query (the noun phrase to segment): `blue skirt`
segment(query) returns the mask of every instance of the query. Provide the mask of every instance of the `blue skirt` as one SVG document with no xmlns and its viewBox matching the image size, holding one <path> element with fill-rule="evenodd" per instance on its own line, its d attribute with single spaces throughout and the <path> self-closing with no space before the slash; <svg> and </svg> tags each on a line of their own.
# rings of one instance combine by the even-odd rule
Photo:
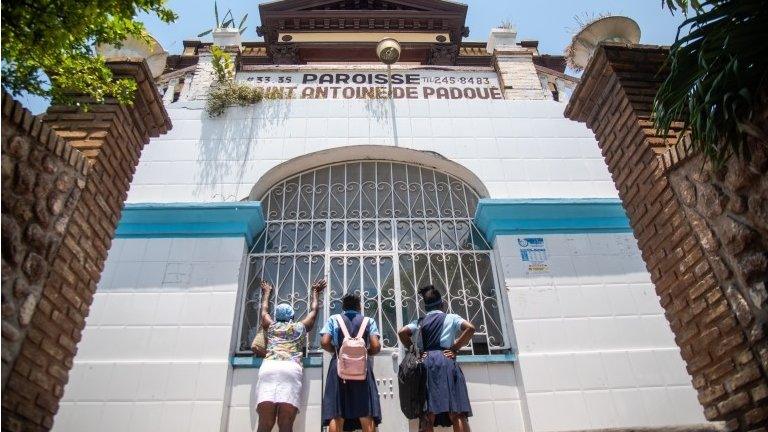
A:
<svg viewBox="0 0 768 432">
<path fill-rule="evenodd" d="M 428 351 L 424 362 L 427 373 L 427 413 L 435 415 L 435 426 L 452 426 L 448 413 L 454 413 L 464 414 L 468 417 L 472 416 L 472 412 L 464 375 L 456 361 L 445 357 L 442 351 Z"/>
<path fill-rule="evenodd" d="M 366 381 L 345 381 L 339 378 L 337 372 L 337 359 L 335 355 L 330 361 L 323 398 L 322 415 L 322 425 L 327 427 L 333 418 L 345 418 L 343 431 L 354 431 L 362 428 L 359 418 L 364 417 L 373 417 L 376 426 L 381 423 L 381 409 L 377 386 L 374 378 L 372 359 L 369 358 Z"/>
</svg>

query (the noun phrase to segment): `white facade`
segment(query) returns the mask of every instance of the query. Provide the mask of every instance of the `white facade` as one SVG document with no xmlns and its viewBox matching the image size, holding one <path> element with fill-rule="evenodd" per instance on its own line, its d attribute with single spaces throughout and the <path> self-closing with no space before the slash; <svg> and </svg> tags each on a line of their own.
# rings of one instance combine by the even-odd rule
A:
<svg viewBox="0 0 768 432">
<path fill-rule="evenodd" d="M 221 118 L 209 119 L 200 97 L 209 79 L 202 71 L 199 80 L 186 88 L 179 101 L 166 105 L 174 127 L 167 135 L 152 140 L 143 152 L 128 198 L 129 203 L 203 203 L 257 199 L 271 184 L 305 170 L 334 162 L 369 159 L 417 163 L 460 177 L 486 199 L 550 199 L 617 198 L 617 194 L 592 133 L 583 125 L 563 118 L 564 103 L 546 99 L 546 88 L 540 100 L 269 100 L 250 107 L 229 109 Z M 501 292 L 503 320 L 515 362 L 487 362 L 481 358 L 463 364 L 474 412 L 469 424 L 477 431 L 560 431 L 607 428 L 705 424 L 702 411 L 631 233 L 533 233 L 518 234 L 500 233 L 493 243 L 497 288 Z M 208 234 L 194 237 L 120 238 L 114 241 L 53 430 L 58 431 L 255 431 L 257 420 L 254 404 L 258 368 L 231 366 L 240 334 L 238 313 L 245 288 L 245 239 Z M 324 368 L 305 368 L 305 404 L 296 423 L 298 431 L 319 431 Z M 532 273 L 521 260 L 520 237 L 543 237 L 549 260 L 546 272 Z M 396 401 L 382 401 L 385 413 L 381 430 L 393 430 Z"/>
<path fill-rule="evenodd" d="M 179 102 L 167 106 L 174 127 L 168 134 L 153 140 L 144 150 L 128 196 L 128 202 L 191 202 L 236 201 L 247 197 L 252 187 L 267 171 L 281 163 L 303 155 L 347 146 L 376 145 L 435 152 L 467 168 L 482 181 L 491 198 L 614 198 L 618 196 L 593 135 L 584 125 L 565 119 L 563 115 L 565 104 L 552 101 L 400 100 L 391 101 L 335 100 L 293 100 L 289 101 L 266 101 L 252 107 L 232 107 L 221 118 L 209 119 L 202 101 Z"/>
<path fill-rule="evenodd" d="M 240 267 L 244 250 L 244 240 L 234 238 L 164 238 L 160 239 L 116 239 L 110 250 L 108 261 L 92 305 L 85 332 L 56 422 L 55 430 L 74 431 L 207 431 L 218 430 L 225 407 L 224 397 L 232 373 L 229 358 Z"/>
<path fill-rule="evenodd" d="M 550 256 L 551 275 L 527 277 L 520 261 L 516 236 L 497 237 L 497 248 L 502 264 L 519 358 L 521 382 L 531 419 L 531 429 L 535 431 L 556 431 L 641 426 L 653 427 L 705 423 L 689 377 L 631 234 L 573 234 L 544 236 Z"/>
</svg>

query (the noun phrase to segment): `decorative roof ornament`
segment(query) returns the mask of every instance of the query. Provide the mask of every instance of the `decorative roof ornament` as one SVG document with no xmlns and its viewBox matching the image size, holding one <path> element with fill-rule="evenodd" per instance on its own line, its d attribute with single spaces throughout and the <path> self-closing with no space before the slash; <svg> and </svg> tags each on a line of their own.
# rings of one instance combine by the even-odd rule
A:
<svg viewBox="0 0 768 432">
<path fill-rule="evenodd" d="M 455 45 L 441 44 L 432 46 L 428 55 L 427 64 L 433 65 L 448 66 L 455 64 L 459 53 L 459 48 Z"/>
<path fill-rule="evenodd" d="M 382 61 L 376 49 L 378 43 L 385 38 L 396 38 L 400 47 L 397 62 L 422 63 L 428 61 L 433 45 L 451 45 L 456 47 L 447 51 L 457 52 L 468 33 L 466 22 L 467 6 L 453 1 L 432 0 L 281 0 L 259 3 L 260 21 L 257 32 L 268 46 L 290 42 L 296 44 L 298 52 L 297 57 L 301 63 L 326 62 L 366 62 Z M 270 53 L 270 62 L 275 57 Z M 451 58 L 443 54 L 442 58 Z"/>
<path fill-rule="evenodd" d="M 497 50 L 501 51 L 514 50 L 517 46 L 517 30 L 515 25 L 510 21 L 504 19 L 499 26 L 492 28 L 486 45 L 486 49 L 488 53 L 492 54 Z"/>
<path fill-rule="evenodd" d="M 269 45 L 269 52 L 275 64 L 298 64 L 300 61 L 298 46 L 292 43 L 277 43 Z"/>
</svg>

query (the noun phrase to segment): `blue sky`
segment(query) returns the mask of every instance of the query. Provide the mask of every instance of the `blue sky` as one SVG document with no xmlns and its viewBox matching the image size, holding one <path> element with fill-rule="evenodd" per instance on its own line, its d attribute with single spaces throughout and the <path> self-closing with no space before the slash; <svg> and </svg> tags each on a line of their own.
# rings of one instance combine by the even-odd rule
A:
<svg viewBox="0 0 768 432">
<path fill-rule="evenodd" d="M 672 16 L 667 9 L 662 9 L 662 0 L 541 0 L 537 1 L 509 0 L 467 0 L 468 8 L 467 24 L 470 28 L 469 40 L 486 40 L 490 29 L 504 20 L 509 20 L 517 26 L 519 38 L 539 40 L 541 53 L 560 54 L 569 42 L 576 24 L 574 16 L 588 16 L 608 12 L 615 15 L 627 15 L 639 23 L 642 33 L 641 43 L 668 45 L 673 42 L 678 24 L 682 21 L 682 15 Z M 171 54 L 180 53 L 184 39 L 197 39 L 196 35 L 213 26 L 213 0 L 171 0 L 167 4 L 180 15 L 176 23 L 167 25 L 147 16 L 140 17 L 150 31 Z M 264 1 L 218 0 L 220 15 L 230 8 L 238 21 L 247 12 L 247 30 L 243 36 L 243 40 L 261 40 L 256 36 L 255 28 L 258 24 L 258 4 Z"/>
<path fill-rule="evenodd" d="M 674 41 L 677 28 L 683 17 L 680 13 L 672 16 L 667 9 L 662 9 L 662 0 L 541 0 L 537 1 L 507 0 L 465 0 L 469 7 L 467 21 L 470 31 L 468 40 L 477 41 L 486 40 L 491 28 L 504 21 L 511 21 L 518 29 L 518 39 L 539 40 L 539 52 L 547 54 L 561 54 L 570 40 L 577 25 L 576 17 L 591 17 L 601 13 L 629 16 L 637 21 L 642 31 L 641 43 L 667 45 Z M 183 40 L 196 39 L 198 34 L 214 25 L 213 0 L 170 0 L 167 5 L 180 16 L 174 24 L 164 24 L 152 16 L 142 15 L 138 17 L 169 53 L 176 54 L 181 53 Z M 218 6 L 221 16 L 230 8 L 238 21 L 247 12 L 247 28 L 242 40 L 261 40 L 254 32 L 259 20 L 258 5 L 264 1 L 244 0 L 218 0 Z M 26 97 L 22 101 L 35 113 L 41 112 L 47 107 L 47 102 Z"/>
</svg>

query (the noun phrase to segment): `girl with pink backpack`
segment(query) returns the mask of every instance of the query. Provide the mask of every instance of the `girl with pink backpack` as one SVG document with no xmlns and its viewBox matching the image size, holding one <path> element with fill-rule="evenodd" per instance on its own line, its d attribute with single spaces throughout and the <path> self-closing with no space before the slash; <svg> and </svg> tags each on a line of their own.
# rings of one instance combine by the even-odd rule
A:
<svg viewBox="0 0 768 432">
<path fill-rule="evenodd" d="M 329 426 L 329 432 L 353 431 L 361 429 L 365 432 L 374 432 L 376 427 L 381 421 L 381 410 L 378 392 L 373 371 L 372 356 L 380 351 L 379 331 L 375 321 L 361 314 L 361 300 L 358 294 L 348 293 L 342 299 L 343 313 L 331 315 L 325 325 L 320 331 L 322 348 L 334 355 L 329 365 L 323 401 L 322 416 L 323 426 Z"/>
</svg>

